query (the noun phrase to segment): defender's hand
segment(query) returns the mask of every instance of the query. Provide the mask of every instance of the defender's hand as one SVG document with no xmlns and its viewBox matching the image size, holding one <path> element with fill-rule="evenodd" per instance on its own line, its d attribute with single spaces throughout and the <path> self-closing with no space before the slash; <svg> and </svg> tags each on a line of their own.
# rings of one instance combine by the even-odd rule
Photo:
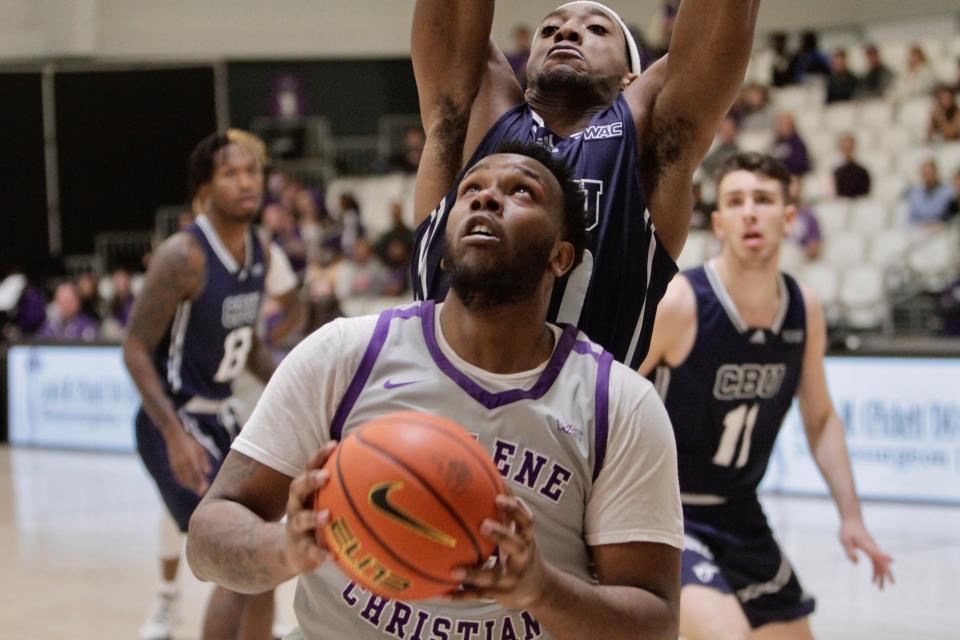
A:
<svg viewBox="0 0 960 640">
<path fill-rule="evenodd" d="M 329 510 L 315 511 L 313 505 L 316 491 L 325 485 L 329 480 L 329 473 L 321 468 L 337 446 L 337 442 L 329 442 L 322 447 L 307 464 L 303 473 L 292 481 L 289 490 L 286 514 L 286 535 L 285 554 L 288 565 L 298 574 L 314 571 L 326 559 L 326 551 L 317 539 L 316 530 L 321 529 L 329 522 Z"/>
<path fill-rule="evenodd" d="M 210 486 L 209 475 L 212 469 L 209 454 L 193 437 L 188 434 L 181 423 L 174 431 L 177 435 L 172 438 L 165 440 L 170 466 L 175 478 L 179 484 L 202 496 Z"/>
<path fill-rule="evenodd" d="M 452 594 L 453 600 L 481 599 L 494 599 L 504 607 L 522 609 L 531 607 L 541 600 L 547 582 L 546 577 L 548 569 L 536 545 L 532 514 L 514 497 L 499 495 L 495 501 L 506 524 L 488 519 L 481 525 L 481 534 L 498 544 L 499 558 L 496 566 L 492 568 L 467 568 L 454 571 L 452 577 L 463 582 L 463 589 Z"/>
</svg>

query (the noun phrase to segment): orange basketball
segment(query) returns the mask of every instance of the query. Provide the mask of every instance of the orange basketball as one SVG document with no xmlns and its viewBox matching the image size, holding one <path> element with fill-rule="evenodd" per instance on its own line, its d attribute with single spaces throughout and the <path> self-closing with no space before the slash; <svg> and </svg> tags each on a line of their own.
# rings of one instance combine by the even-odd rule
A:
<svg viewBox="0 0 960 640">
<path fill-rule="evenodd" d="M 330 473 L 330 482 L 316 494 L 315 509 L 330 509 L 330 523 L 318 534 L 344 573 L 361 586 L 378 595 L 392 599 L 415 600 L 440 596 L 459 586 L 449 576 L 456 567 L 483 564 L 496 546 L 478 533 L 484 518 L 497 519 L 495 496 L 505 491 L 499 474 L 488 454 L 463 427 L 445 418 L 413 412 L 399 412 L 372 419 L 347 436 L 324 465 Z"/>
</svg>

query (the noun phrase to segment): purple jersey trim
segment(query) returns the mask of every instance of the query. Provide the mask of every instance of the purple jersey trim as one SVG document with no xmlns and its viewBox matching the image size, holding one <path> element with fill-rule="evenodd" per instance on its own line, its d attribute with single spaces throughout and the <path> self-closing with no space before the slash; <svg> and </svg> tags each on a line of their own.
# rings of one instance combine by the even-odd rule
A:
<svg viewBox="0 0 960 640">
<path fill-rule="evenodd" d="M 612 354 L 604 350 L 599 356 L 597 378 L 595 389 L 595 430 L 594 437 L 595 459 L 593 474 L 593 481 L 597 479 L 603 467 L 606 452 L 608 436 L 609 402 L 609 386 L 610 372 L 613 360 Z"/>
<path fill-rule="evenodd" d="M 393 309 L 387 309 L 380 314 L 375 329 L 357 370 L 335 414 L 330 431 L 332 440 L 340 440 L 346 419 L 353 408 L 369 377 L 384 345 L 389 331 L 390 323 L 393 318 L 409 319 L 418 316 L 418 305 L 409 308 Z"/>
<path fill-rule="evenodd" d="M 594 358 L 595 361 L 599 362 L 603 351 L 599 351 L 594 348 L 599 346 L 588 341 L 578 340 L 574 346 L 574 352 L 583 355 L 588 355 Z"/>
<path fill-rule="evenodd" d="M 420 308 L 424 338 L 431 357 L 439 369 L 475 400 L 490 410 L 522 400 L 535 400 L 543 396 L 556 380 L 575 344 L 578 332 L 576 328 L 571 325 L 565 327 L 552 356 L 536 384 L 530 390 L 514 389 L 493 393 L 484 389 L 451 363 L 442 352 L 436 340 L 434 316 L 435 303 L 431 300 L 423 303 Z"/>
</svg>

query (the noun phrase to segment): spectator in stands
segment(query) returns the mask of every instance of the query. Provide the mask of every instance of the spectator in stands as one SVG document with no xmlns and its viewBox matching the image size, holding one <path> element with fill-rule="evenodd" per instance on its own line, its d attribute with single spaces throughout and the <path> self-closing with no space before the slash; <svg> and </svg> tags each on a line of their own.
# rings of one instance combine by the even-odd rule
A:
<svg viewBox="0 0 960 640">
<path fill-rule="evenodd" d="M 736 140 L 739 132 L 737 123 L 733 116 L 729 116 L 721 123 L 711 149 L 701 163 L 701 168 L 706 175 L 712 177 L 718 168 L 732 155 L 740 151 Z"/>
<path fill-rule="evenodd" d="M 703 196 L 703 178 L 701 172 L 697 172 L 694 177 L 693 186 L 693 190 L 694 202 L 690 228 L 692 230 L 710 231 L 712 228 L 711 216 L 715 208 L 714 204 L 706 201 Z"/>
<path fill-rule="evenodd" d="M 383 261 L 386 268 L 384 276 L 383 287 L 381 293 L 385 296 L 399 297 L 407 293 L 410 289 L 410 248 L 400 239 L 395 237 L 390 239 L 385 248 L 385 255 Z"/>
<path fill-rule="evenodd" d="M 871 176 L 867 169 L 858 163 L 855 156 L 856 144 L 855 137 L 848 132 L 840 136 L 838 140 L 838 148 L 843 161 L 833 172 L 834 182 L 834 192 L 838 197 L 851 198 L 856 198 L 869 195 L 871 188 Z"/>
<path fill-rule="evenodd" d="M 385 263 L 389 265 L 388 254 L 389 252 L 388 247 L 393 242 L 399 242 L 404 251 L 405 255 L 409 256 L 413 246 L 414 235 L 414 231 L 405 224 L 403 214 L 403 204 L 395 200 L 391 205 L 390 213 L 392 222 L 391 227 L 378 238 L 374 246 L 374 251 Z"/>
<path fill-rule="evenodd" d="M 394 169 L 411 174 L 416 174 L 421 159 L 425 143 L 425 136 L 423 130 L 419 127 L 411 127 L 405 130 L 402 150 L 391 158 L 391 164 Z"/>
<path fill-rule="evenodd" d="M 794 66 L 796 70 L 798 81 L 803 82 L 807 80 L 810 75 L 816 75 L 829 76 L 831 72 L 828 58 L 819 48 L 818 35 L 812 31 L 802 32 L 800 48 L 794 56 Z"/>
<path fill-rule="evenodd" d="M 4 295 L 9 295 L 12 299 L 4 301 L 3 309 L 1 342 L 17 340 L 24 336 L 35 334 L 44 323 L 46 316 L 46 300 L 41 282 L 42 278 L 35 273 L 29 276 L 21 268 L 16 268 L 4 279 L 3 284 Z"/>
<path fill-rule="evenodd" d="M 304 334 L 308 335 L 328 322 L 343 316 L 343 313 L 336 295 L 336 281 L 339 265 L 337 253 L 327 248 L 321 248 L 317 260 L 311 261 L 306 274 L 303 293 L 306 310 L 305 319 Z"/>
<path fill-rule="evenodd" d="M 177 231 L 183 231 L 193 223 L 195 218 L 195 215 L 193 211 L 189 209 L 185 209 L 177 214 Z"/>
<path fill-rule="evenodd" d="M 960 140 L 960 108 L 957 103 L 956 97 L 952 88 L 946 85 L 940 85 L 936 90 L 934 103 L 932 108 L 927 138 L 929 142 L 938 141 L 955 141 Z"/>
<path fill-rule="evenodd" d="M 527 76 L 526 69 L 530 54 L 531 40 L 531 33 L 529 27 L 525 25 L 518 25 L 513 28 L 512 34 L 513 40 L 513 51 L 506 55 L 507 60 L 511 67 L 522 89 L 526 90 L 526 82 Z"/>
<path fill-rule="evenodd" d="M 99 295 L 97 279 L 92 272 L 83 272 L 77 278 L 75 283 L 80 296 L 82 313 L 91 318 L 98 323 L 102 320 L 102 315 L 101 310 L 102 302 Z"/>
<path fill-rule="evenodd" d="M 956 93 L 960 93 L 960 57 L 958 57 L 956 62 L 957 62 L 955 73 L 955 76 L 952 83 L 952 90 Z"/>
<path fill-rule="evenodd" d="M 758 84 L 752 83 L 745 86 L 742 91 L 741 96 L 733 110 L 733 114 L 738 120 L 741 131 L 767 131 L 773 128 L 774 120 L 774 115 L 767 88 Z"/>
<path fill-rule="evenodd" d="M 911 225 L 921 227 L 935 227 L 940 225 L 948 213 L 951 203 L 957 195 L 952 187 L 942 183 L 939 178 L 937 164 L 932 160 L 926 160 L 920 166 L 921 183 L 913 186 L 908 191 L 906 197 L 909 213 L 909 221 Z"/>
<path fill-rule="evenodd" d="M 848 68 L 846 51 L 840 47 L 834 51 L 831 63 L 831 73 L 827 82 L 826 99 L 826 104 L 852 100 L 856 92 L 860 81 Z"/>
<path fill-rule="evenodd" d="M 953 181 L 954 189 L 954 197 L 948 207 L 947 212 L 945 217 L 945 221 L 950 221 L 960 213 L 960 168 L 959 166 L 954 175 Z"/>
<path fill-rule="evenodd" d="M 291 205 L 290 209 L 294 216 L 304 248 L 305 258 L 308 263 L 316 258 L 324 237 L 325 229 L 331 225 L 332 221 L 326 214 L 325 209 L 318 204 L 318 195 L 320 203 L 323 199 L 315 189 L 301 188 L 290 197 Z"/>
<path fill-rule="evenodd" d="M 263 228 L 267 232 L 269 240 L 277 244 L 289 258 L 291 266 L 298 277 L 302 278 L 306 265 L 307 248 L 302 238 L 292 212 L 283 204 L 274 202 L 263 208 L 262 216 Z"/>
<path fill-rule="evenodd" d="M 44 338 L 60 340 L 92 341 L 98 336 L 98 326 L 96 321 L 82 311 L 82 301 L 77 285 L 71 282 L 61 282 L 56 289 L 53 302 L 48 311 L 47 318 L 36 335 Z"/>
<path fill-rule="evenodd" d="M 361 221 L 361 215 L 359 203 L 351 193 L 342 193 L 339 198 L 339 209 L 335 226 L 327 241 L 328 245 L 344 255 L 351 255 L 354 245 L 359 238 L 365 236 L 366 231 Z"/>
<path fill-rule="evenodd" d="M 113 294 L 106 306 L 107 310 L 101 328 L 101 333 L 104 338 L 113 339 L 122 339 L 134 301 L 130 275 L 125 269 L 115 269 L 111 276 Z"/>
<path fill-rule="evenodd" d="M 775 87 L 782 87 L 791 85 L 797 82 L 796 74 L 795 61 L 788 51 L 787 46 L 787 34 L 783 32 L 775 32 L 770 35 L 769 43 L 773 56 L 771 67 L 771 84 Z"/>
<path fill-rule="evenodd" d="M 769 154 L 781 161 L 793 175 L 804 175 L 810 171 L 811 166 L 806 145 L 796 128 L 796 124 L 792 115 L 787 113 L 777 115 L 775 126 L 775 136 L 771 150 Z"/>
<path fill-rule="evenodd" d="M 818 220 L 815 213 L 809 204 L 803 202 L 802 191 L 802 180 L 799 176 L 793 175 L 789 187 L 789 196 L 796 208 L 796 215 L 792 224 L 789 236 L 792 241 L 798 244 L 803 251 L 807 260 L 812 261 L 819 257 L 822 246 L 822 238 Z"/>
<path fill-rule="evenodd" d="M 381 295 L 385 278 L 385 269 L 376 258 L 368 240 L 364 237 L 357 238 L 347 259 L 341 262 L 337 268 L 335 292 L 338 300 L 343 302 L 353 298 L 374 297 Z"/>
<path fill-rule="evenodd" d="M 899 78 L 895 90 L 892 96 L 895 101 L 900 102 L 916 97 L 926 96 L 932 93 L 937 83 L 936 77 L 930 66 L 924 50 L 918 45 L 913 45 L 908 54 L 908 63 L 906 71 Z"/>
<path fill-rule="evenodd" d="M 893 71 L 882 61 L 878 48 L 873 43 L 865 45 L 864 50 L 867 63 L 867 71 L 860 79 L 858 87 L 858 97 L 869 98 L 880 98 L 885 96 L 893 85 L 895 78 Z"/>
</svg>

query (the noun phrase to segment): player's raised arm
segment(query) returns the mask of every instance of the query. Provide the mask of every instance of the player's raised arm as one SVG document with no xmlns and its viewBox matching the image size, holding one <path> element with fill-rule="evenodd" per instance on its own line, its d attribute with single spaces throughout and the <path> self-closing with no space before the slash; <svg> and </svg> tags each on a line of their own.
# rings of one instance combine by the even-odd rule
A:
<svg viewBox="0 0 960 640">
<path fill-rule="evenodd" d="M 646 180 L 650 189 L 650 209 L 662 241 L 672 255 L 677 256 L 686 238 L 692 206 L 691 183 L 692 175 L 708 149 L 719 126 L 740 89 L 749 59 L 760 0 L 683 0 L 676 19 L 661 88 L 650 111 L 642 82 L 636 82 L 624 91 L 638 120 L 638 131 L 653 167 Z"/>
<path fill-rule="evenodd" d="M 418 0 L 414 11 L 411 50 L 426 141 L 418 172 L 415 199 L 415 224 L 419 223 L 439 202 L 454 181 L 466 157 L 470 155 L 489 126 L 505 111 L 522 100 L 520 88 L 504 56 L 490 39 L 494 8 L 494 0 Z"/>
<path fill-rule="evenodd" d="M 801 377 L 797 395 L 811 454 L 828 485 L 841 517 L 841 542 L 849 559 L 856 563 L 856 549 L 860 549 L 868 555 L 873 565 L 873 580 L 880 588 L 893 579 L 890 569 L 891 557 L 881 551 L 864 525 L 844 436 L 844 426 L 835 411 L 828 390 L 824 368 L 824 357 L 826 346 L 826 325 L 821 305 L 815 295 L 808 288 L 803 288 L 806 316 L 807 335 Z"/>
</svg>

